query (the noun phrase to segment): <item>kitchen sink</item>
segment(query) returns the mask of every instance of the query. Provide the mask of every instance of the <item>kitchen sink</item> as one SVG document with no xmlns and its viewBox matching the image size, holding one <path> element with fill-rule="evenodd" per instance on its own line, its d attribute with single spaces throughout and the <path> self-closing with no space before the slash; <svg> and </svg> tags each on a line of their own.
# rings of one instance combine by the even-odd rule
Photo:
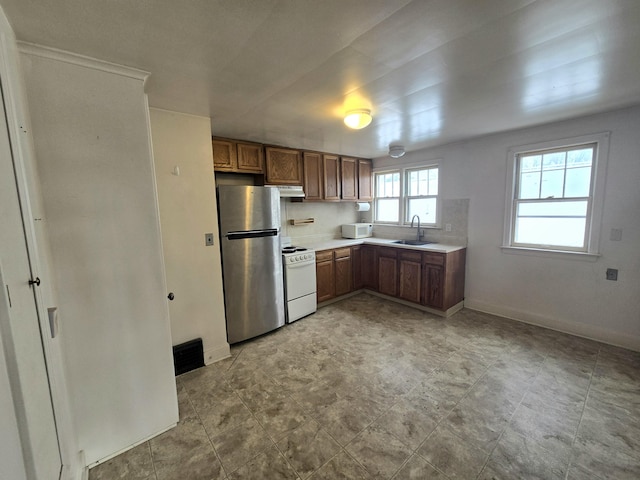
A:
<svg viewBox="0 0 640 480">
<path fill-rule="evenodd" d="M 398 240 L 393 242 L 391 242 L 395 244 L 408 245 L 418 246 L 430 244 L 434 243 L 434 242 L 418 240 Z"/>
</svg>

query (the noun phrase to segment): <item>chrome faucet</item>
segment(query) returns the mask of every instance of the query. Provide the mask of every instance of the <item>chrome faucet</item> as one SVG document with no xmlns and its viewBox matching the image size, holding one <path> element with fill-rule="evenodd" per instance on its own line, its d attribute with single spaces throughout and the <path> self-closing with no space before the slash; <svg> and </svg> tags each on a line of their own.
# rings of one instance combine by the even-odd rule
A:
<svg viewBox="0 0 640 480">
<path fill-rule="evenodd" d="M 418 215 L 414 215 L 411 220 L 411 229 L 412 227 L 413 229 L 415 217 L 416 218 L 418 219 L 417 234 L 417 239 L 418 243 L 421 239 L 420 228 L 420 218 Z"/>
</svg>

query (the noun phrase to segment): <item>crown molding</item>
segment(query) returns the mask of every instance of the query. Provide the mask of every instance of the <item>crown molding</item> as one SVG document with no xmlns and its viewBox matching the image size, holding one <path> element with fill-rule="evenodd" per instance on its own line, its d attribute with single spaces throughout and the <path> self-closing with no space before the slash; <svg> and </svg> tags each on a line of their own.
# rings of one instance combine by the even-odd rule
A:
<svg viewBox="0 0 640 480">
<path fill-rule="evenodd" d="M 19 41 L 18 46 L 19 52 L 23 54 L 55 60 L 87 68 L 102 71 L 109 73 L 139 80 L 145 83 L 150 73 L 142 70 L 113 63 L 66 51 L 27 42 Z"/>
</svg>

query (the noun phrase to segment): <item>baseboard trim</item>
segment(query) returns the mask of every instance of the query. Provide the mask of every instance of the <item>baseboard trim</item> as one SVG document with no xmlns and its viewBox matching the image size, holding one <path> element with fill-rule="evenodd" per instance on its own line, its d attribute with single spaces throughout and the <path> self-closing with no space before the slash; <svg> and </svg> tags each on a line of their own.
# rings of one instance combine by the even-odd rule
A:
<svg viewBox="0 0 640 480">
<path fill-rule="evenodd" d="M 226 344 L 204 351 L 204 359 L 205 365 L 209 365 L 223 359 L 230 357 L 230 347 L 228 343 L 224 343 Z"/>
<path fill-rule="evenodd" d="M 611 331 L 604 328 L 563 320 L 513 308 L 489 303 L 467 298 L 464 303 L 466 308 L 537 326 L 569 334 L 636 351 L 640 351 L 640 337 Z"/>
</svg>

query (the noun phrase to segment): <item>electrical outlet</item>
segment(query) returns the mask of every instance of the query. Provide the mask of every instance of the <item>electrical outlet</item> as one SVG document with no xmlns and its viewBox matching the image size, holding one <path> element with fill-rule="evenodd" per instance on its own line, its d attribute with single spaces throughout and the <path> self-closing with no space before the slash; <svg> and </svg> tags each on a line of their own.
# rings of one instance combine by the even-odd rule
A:
<svg viewBox="0 0 640 480">
<path fill-rule="evenodd" d="M 608 268 L 606 271 L 606 279 L 608 280 L 617 281 L 618 274 L 618 270 L 616 269 Z"/>
<path fill-rule="evenodd" d="M 205 236 L 205 244 L 206 246 L 210 246 L 214 245 L 214 238 L 213 233 L 206 233 Z"/>
</svg>

